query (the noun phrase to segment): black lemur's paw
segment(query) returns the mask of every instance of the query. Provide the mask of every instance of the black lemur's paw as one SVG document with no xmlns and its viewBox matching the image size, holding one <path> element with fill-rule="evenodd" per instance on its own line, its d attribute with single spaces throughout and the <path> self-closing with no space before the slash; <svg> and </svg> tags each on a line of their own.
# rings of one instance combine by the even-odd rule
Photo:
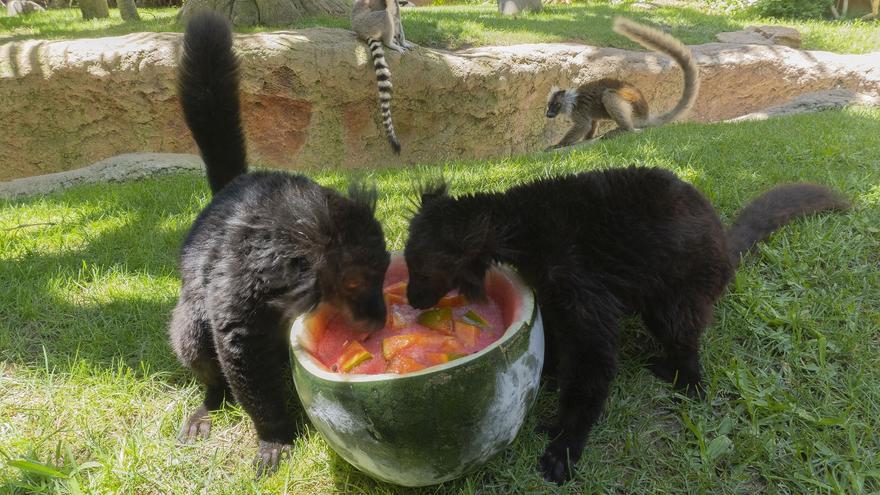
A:
<svg viewBox="0 0 880 495">
<path fill-rule="evenodd" d="M 699 373 L 690 373 L 684 372 L 679 368 L 669 363 L 667 359 L 660 357 L 652 357 L 648 364 L 648 369 L 656 376 L 662 380 L 672 384 L 679 391 L 692 398 L 701 399 L 705 398 L 705 390 Z"/>
<path fill-rule="evenodd" d="M 191 414 L 182 426 L 178 436 L 178 441 L 183 444 L 189 444 L 209 436 L 211 428 L 211 420 L 209 412 L 203 404 Z"/>
<path fill-rule="evenodd" d="M 556 418 L 553 417 L 546 420 L 540 421 L 534 428 L 535 433 L 540 434 L 546 434 L 551 442 L 560 436 L 562 432 L 562 430 Z"/>
<path fill-rule="evenodd" d="M 569 460 L 568 449 L 552 441 L 539 460 L 539 467 L 542 474 L 545 479 L 560 485 L 569 480 L 571 476 Z"/>
<path fill-rule="evenodd" d="M 266 441 L 260 440 L 257 454 L 253 462 L 256 469 L 256 475 L 258 478 L 273 473 L 277 468 L 280 461 L 285 458 L 289 457 L 291 449 L 291 444 L 285 443 Z"/>
</svg>

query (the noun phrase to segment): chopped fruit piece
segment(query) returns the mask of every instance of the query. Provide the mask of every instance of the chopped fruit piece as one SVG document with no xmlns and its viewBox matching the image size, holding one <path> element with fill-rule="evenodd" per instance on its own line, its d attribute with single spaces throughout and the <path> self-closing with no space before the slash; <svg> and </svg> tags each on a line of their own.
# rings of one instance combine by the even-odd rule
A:
<svg viewBox="0 0 880 495">
<path fill-rule="evenodd" d="M 462 343 L 457 339 L 453 337 L 444 337 L 443 341 L 440 343 L 440 347 L 443 352 L 450 353 L 462 353 L 463 349 Z"/>
<path fill-rule="evenodd" d="M 474 311 L 469 309 L 463 316 L 466 322 L 476 325 L 480 327 L 485 327 L 488 325 L 487 321 Z"/>
<path fill-rule="evenodd" d="M 404 305 L 408 303 L 407 299 L 406 299 L 405 295 L 401 295 L 389 293 L 385 293 L 384 298 L 387 306 L 398 305 Z"/>
<path fill-rule="evenodd" d="M 388 286 L 383 289 L 384 294 L 393 294 L 399 296 L 405 297 L 407 289 L 407 282 L 401 281 L 394 284 Z"/>
<path fill-rule="evenodd" d="M 467 347 L 472 347 L 476 345 L 478 337 L 481 331 L 479 327 L 459 321 L 454 322 L 455 333 L 456 337 Z"/>
<path fill-rule="evenodd" d="M 399 352 L 403 349 L 413 345 L 419 342 L 419 335 L 415 334 L 407 334 L 403 335 L 394 336 L 383 339 L 382 344 L 382 352 L 383 356 L 386 360 L 390 360 Z"/>
<path fill-rule="evenodd" d="M 447 356 L 449 361 L 451 361 L 465 357 L 468 354 L 458 353 L 448 353 Z"/>
<path fill-rule="evenodd" d="M 359 341 L 351 341 L 343 350 L 343 352 L 338 361 L 338 369 L 344 372 L 348 372 L 350 371 L 359 364 L 370 359 L 373 357 L 363 346 Z"/>
<path fill-rule="evenodd" d="M 313 313 L 307 322 L 305 331 L 300 334 L 300 343 L 303 347 L 311 352 L 317 351 L 318 342 L 323 339 L 327 327 L 337 314 L 326 304 L 321 304 Z"/>
<path fill-rule="evenodd" d="M 387 313 L 386 323 L 386 327 L 393 329 L 397 329 L 405 327 L 407 323 L 405 315 L 402 311 L 397 308 L 390 308 Z"/>
<path fill-rule="evenodd" d="M 436 308 L 422 312 L 418 317 L 417 322 L 421 325 L 436 331 L 447 334 L 452 334 L 453 329 L 452 318 L 452 312 L 450 308 Z"/>
<path fill-rule="evenodd" d="M 401 354 L 394 357 L 389 363 L 385 371 L 391 373 L 404 374 L 420 370 L 426 368 L 424 366 L 408 356 Z"/>
<path fill-rule="evenodd" d="M 425 353 L 425 359 L 430 366 L 446 363 L 450 360 L 449 355 L 450 354 L 444 353 L 428 352 L 430 353 Z"/>
<path fill-rule="evenodd" d="M 436 305 L 438 307 L 458 307 L 467 304 L 467 300 L 464 295 L 458 294 L 453 295 L 447 295 L 441 298 Z"/>
</svg>

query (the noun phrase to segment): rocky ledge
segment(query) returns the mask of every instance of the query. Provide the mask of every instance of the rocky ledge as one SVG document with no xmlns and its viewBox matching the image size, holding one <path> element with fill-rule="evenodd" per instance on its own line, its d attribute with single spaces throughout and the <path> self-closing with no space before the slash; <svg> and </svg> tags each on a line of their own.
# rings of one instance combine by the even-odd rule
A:
<svg viewBox="0 0 880 495">
<path fill-rule="evenodd" d="M 569 44 L 544 44 L 478 48 L 455 52 L 419 48 L 404 54 L 388 53 L 395 90 L 392 111 L 404 152 L 393 156 L 385 140 L 378 114 L 375 81 L 368 50 L 347 30 L 318 28 L 305 30 L 236 36 L 236 47 L 243 59 L 243 109 L 251 161 L 290 170 L 319 166 L 368 167 L 461 158 L 487 158 L 541 149 L 564 132 L 565 121 L 545 119 L 542 106 L 552 85 L 579 84 L 599 77 L 623 77 L 642 89 L 655 112 L 671 108 L 681 92 L 681 72 L 667 57 L 653 53 Z M 19 41 L 0 44 L 0 98 L 4 127 L 0 137 L 0 180 L 70 170 L 116 154 L 138 151 L 191 152 L 196 150 L 182 119 L 175 92 L 175 69 L 181 46 L 180 33 L 140 33 L 120 37 L 67 41 Z M 688 120 L 705 122 L 730 119 L 785 103 L 804 94 L 837 89 L 872 97 L 880 96 L 880 54 L 846 55 L 793 49 L 785 46 L 713 43 L 692 46 L 703 82 L 697 103 Z"/>
</svg>

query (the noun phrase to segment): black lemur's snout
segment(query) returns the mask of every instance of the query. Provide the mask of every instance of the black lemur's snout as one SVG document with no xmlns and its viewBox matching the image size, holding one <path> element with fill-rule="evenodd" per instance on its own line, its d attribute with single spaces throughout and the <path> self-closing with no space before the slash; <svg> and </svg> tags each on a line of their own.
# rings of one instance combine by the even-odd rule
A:
<svg viewBox="0 0 880 495">
<path fill-rule="evenodd" d="M 357 301 L 350 306 L 352 319 L 352 325 L 357 331 L 366 332 L 372 332 L 377 331 L 384 327 L 387 315 L 387 311 L 384 298 L 381 289 Z"/>
</svg>

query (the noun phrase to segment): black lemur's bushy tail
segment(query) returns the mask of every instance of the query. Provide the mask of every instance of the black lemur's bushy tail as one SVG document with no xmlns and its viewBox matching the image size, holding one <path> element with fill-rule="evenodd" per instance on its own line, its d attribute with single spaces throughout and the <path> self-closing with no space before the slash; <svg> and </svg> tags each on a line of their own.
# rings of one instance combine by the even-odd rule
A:
<svg viewBox="0 0 880 495">
<path fill-rule="evenodd" d="M 681 68 L 684 74 L 684 85 L 681 97 L 675 107 L 663 114 L 651 117 L 647 123 L 648 127 L 664 124 L 685 116 L 695 103 L 699 90 L 700 83 L 699 72 L 690 50 L 681 42 L 669 34 L 624 18 L 618 17 L 613 20 L 613 30 L 649 49 L 669 55 Z"/>
<path fill-rule="evenodd" d="M 756 243 L 765 239 L 774 231 L 796 218 L 818 212 L 833 210 L 846 210 L 849 206 L 848 202 L 839 194 L 824 186 L 802 183 L 778 185 L 752 201 L 740 212 L 735 222 L 727 232 L 729 254 L 734 267 L 738 266 L 741 255 L 750 250 Z"/>
<path fill-rule="evenodd" d="M 369 38 L 367 42 L 370 48 L 377 80 L 380 107 L 387 138 L 393 150 L 396 154 L 400 153 L 401 147 L 400 143 L 396 135 L 392 120 L 390 104 L 392 95 L 393 87 L 390 78 L 391 74 L 385 59 L 382 41 L 379 39 Z"/>
<path fill-rule="evenodd" d="M 184 38 L 183 54 L 180 62 L 178 78 L 178 91 L 186 122 L 198 146 L 206 166 L 207 176 L 212 193 L 217 193 L 232 180 L 247 171 L 246 149 L 240 114 L 239 91 L 239 61 L 232 49 L 232 35 L 228 20 L 216 13 L 207 11 L 195 15 L 188 23 Z"/>
</svg>

